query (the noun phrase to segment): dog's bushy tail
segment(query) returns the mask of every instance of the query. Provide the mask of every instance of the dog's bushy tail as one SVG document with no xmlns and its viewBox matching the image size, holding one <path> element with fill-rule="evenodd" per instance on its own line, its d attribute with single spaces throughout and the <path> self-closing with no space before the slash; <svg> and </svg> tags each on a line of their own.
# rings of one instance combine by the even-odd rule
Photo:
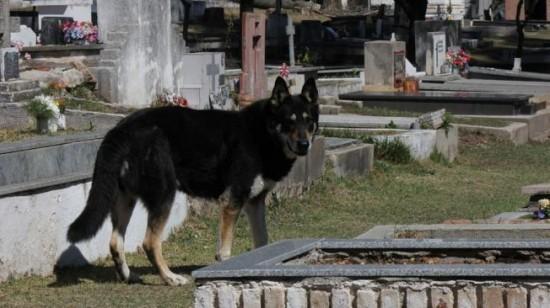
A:
<svg viewBox="0 0 550 308">
<path fill-rule="evenodd" d="M 106 136 L 98 151 L 95 164 L 91 188 L 86 205 L 83 211 L 70 226 L 67 234 L 67 238 L 69 242 L 73 243 L 89 239 L 94 236 L 102 225 L 106 218 L 117 201 L 120 189 L 119 184 L 119 180 L 124 157 L 128 152 L 126 143 L 127 137 L 123 136 L 115 129 L 110 131 Z"/>
</svg>

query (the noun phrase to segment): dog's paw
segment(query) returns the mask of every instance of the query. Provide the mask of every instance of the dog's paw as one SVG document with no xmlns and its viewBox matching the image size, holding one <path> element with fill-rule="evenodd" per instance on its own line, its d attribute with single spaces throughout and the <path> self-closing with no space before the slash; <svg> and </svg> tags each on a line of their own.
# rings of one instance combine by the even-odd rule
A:
<svg viewBox="0 0 550 308">
<path fill-rule="evenodd" d="M 218 262 L 222 262 L 229 259 L 231 257 L 230 255 L 226 255 L 216 254 L 216 256 L 215 258 Z"/>
<path fill-rule="evenodd" d="M 183 276 L 171 273 L 171 274 L 165 277 L 164 280 L 166 283 L 167 284 L 171 286 L 181 286 L 190 283 L 190 280 L 187 278 Z"/>
</svg>

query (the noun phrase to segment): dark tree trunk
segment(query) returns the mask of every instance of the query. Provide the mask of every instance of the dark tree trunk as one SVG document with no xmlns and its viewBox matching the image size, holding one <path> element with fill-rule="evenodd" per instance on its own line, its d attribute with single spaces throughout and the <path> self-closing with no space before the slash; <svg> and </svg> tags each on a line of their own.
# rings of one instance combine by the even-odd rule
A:
<svg viewBox="0 0 550 308">
<path fill-rule="evenodd" d="M 416 20 L 425 20 L 426 11 L 427 11 L 428 0 L 395 0 L 395 6 L 400 6 L 406 14 L 408 21 L 408 35 L 406 43 L 406 49 L 407 58 L 411 63 L 416 64 L 415 53 L 415 33 L 414 24 Z"/>
<path fill-rule="evenodd" d="M 523 54 L 524 32 L 523 30 L 528 16 L 526 13 L 525 19 L 526 20 L 522 22 L 520 19 L 521 15 L 521 10 L 523 6 L 524 2 L 524 0 L 519 0 L 517 5 L 516 18 L 516 23 L 518 38 L 517 43 L 516 58 L 522 58 Z"/>
<path fill-rule="evenodd" d="M 516 18 L 516 24 L 518 37 L 516 54 L 516 58 L 522 58 L 523 54 L 524 40 L 524 29 L 532 15 L 534 15 L 537 4 L 540 0 L 531 0 L 529 1 L 519 0 L 517 5 Z M 523 22 L 521 19 L 521 11 L 522 7 L 525 7 L 525 14 Z"/>
</svg>

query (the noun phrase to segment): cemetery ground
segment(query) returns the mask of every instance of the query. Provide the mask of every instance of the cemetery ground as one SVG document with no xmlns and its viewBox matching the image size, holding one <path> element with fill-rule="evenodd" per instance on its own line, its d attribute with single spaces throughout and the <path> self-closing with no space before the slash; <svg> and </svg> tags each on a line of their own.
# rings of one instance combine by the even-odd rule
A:
<svg viewBox="0 0 550 308">
<path fill-rule="evenodd" d="M 329 171 L 302 197 L 275 201 L 269 206 L 268 220 L 271 242 L 291 238 L 352 238 L 379 224 L 439 223 L 451 220 L 470 220 L 486 218 L 501 212 L 515 210 L 526 203 L 526 197 L 520 194 L 520 186 L 548 181 L 548 158 L 550 154 L 550 142 L 514 146 L 491 138 L 478 135 L 461 136 L 460 155 L 457 161 L 451 164 L 435 158 L 427 161 L 398 164 L 381 161 L 375 162 L 375 171 L 364 177 L 335 178 Z M 87 267 L 63 269 L 50 277 L 32 277 L 9 281 L 0 285 L 0 306 L 32 307 L 37 306 L 75 307 L 80 306 L 124 307 L 128 306 L 191 307 L 194 285 L 171 287 L 163 285 L 144 254 L 128 254 L 130 267 L 144 278 L 144 284 L 129 285 L 117 282 L 111 259 L 106 259 Z M 192 214 L 183 228 L 171 236 L 164 246 L 164 254 L 174 271 L 178 273 L 188 273 L 194 269 L 214 262 L 216 239 L 217 209 L 213 207 L 202 217 Z M 243 216 L 238 223 L 234 255 L 251 249 L 247 220 Z"/>
</svg>

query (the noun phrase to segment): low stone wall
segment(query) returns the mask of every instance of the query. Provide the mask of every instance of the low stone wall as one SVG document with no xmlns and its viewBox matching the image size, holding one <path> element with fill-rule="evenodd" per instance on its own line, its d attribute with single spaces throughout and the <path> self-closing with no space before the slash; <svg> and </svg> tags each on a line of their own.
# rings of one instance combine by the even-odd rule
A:
<svg viewBox="0 0 550 308">
<path fill-rule="evenodd" d="M 523 123 L 511 123 L 510 125 L 503 127 L 491 127 L 475 125 L 460 124 L 456 124 L 459 130 L 464 133 L 477 133 L 494 136 L 499 139 L 511 142 L 516 145 L 526 144 L 529 140 L 529 129 L 527 124 Z"/>
<path fill-rule="evenodd" d="M 458 155 L 458 129 L 456 126 L 452 126 L 446 131 L 445 129 L 431 130 L 409 130 L 399 134 L 383 136 L 374 136 L 377 140 L 382 140 L 386 139 L 391 140 L 399 140 L 405 144 L 410 150 L 412 157 L 416 160 L 423 160 L 428 159 L 433 152 L 436 151 L 442 154 L 445 158 L 451 162 L 455 160 Z"/>
<path fill-rule="evenodd" d="M 534 282 L 476 281 L 461 280 L 451 281 L 443 281 L 412 279 L 405 280 L 393 279 L 363 280 L 349 280 L 345 278 L 317 278 L 296 282 L 257 281 L 243 282 L 216 281 L 210 282 L 198 287 L 195 292 L 195 308 L 272 308 L 327 308 L 331 307 L 346 308 L 392 308 L 396 307 L 419 308 L 435 307 L 440 308 L 464 307 L 535 308 L 550 307 L 550 283 Z"/>
<path fill-rule="evenodd" d="M 69 183 L 37 193 L 4 197 L 0 198 L 0 216 L 2 220 L 0 224 L 0 282 L 10 279 L 30 275 L 49 275 L 53 273 L 55 266 L 72 266 L 83 265 L 87 263 L 109 255 L 109 242 L 112 228 L 109 218 L 93 239 L 76 245 L 72 245 L 66 241 L 66 233 L 69 225 L 84 209 L 91 184 L 90 180 L 78 183 Z M 129 252 L 135 252 L 141 245 L 145 234 L 147 222 L 147 214 L 142 205 L 138 204 L 133 213 L 126 235 L 125 250 Z M 178 194 L 163 236 L 166 239 L 173 229 L 181 225 L 187 215 L 186 197 L 182 194 Z"/>
<path fill-rule="evenodd" d="M 359 91 L 363 89 L 364 82 L 362 78 L 325 78 L 317 80 L 317 84 L 320 97 L 321 96 L 337 96 L 344 93 Z"/>
<path fill-rule="evenodd" d="M 518 122 L 527 124 L 528 128 L 528 140 L 537 142 L 544 141 L 550 136 L 550 109 L 543 109 L 532 115 L 504 116 L 487 116 L 465 115 L 457 115 L 457 117 L 479 118 L 498 119 L 514 122 Z"/>
</svg>

